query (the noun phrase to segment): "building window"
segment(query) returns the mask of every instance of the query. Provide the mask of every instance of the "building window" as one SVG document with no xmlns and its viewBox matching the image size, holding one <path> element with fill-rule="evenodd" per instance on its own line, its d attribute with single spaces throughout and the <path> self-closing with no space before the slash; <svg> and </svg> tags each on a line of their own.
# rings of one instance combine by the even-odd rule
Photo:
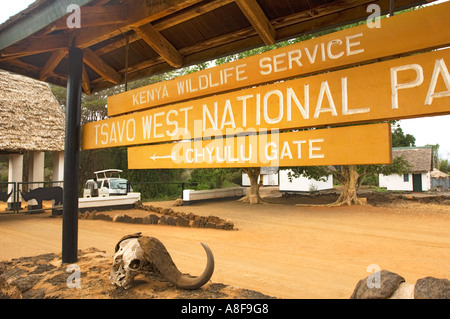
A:
<svg viewBox="0 0 450 319">
<path fill-rule="evenodd" d="M 409 174 L 404 174 L 403 177 L 404 182 L 409 182 Z"/>
</svg>

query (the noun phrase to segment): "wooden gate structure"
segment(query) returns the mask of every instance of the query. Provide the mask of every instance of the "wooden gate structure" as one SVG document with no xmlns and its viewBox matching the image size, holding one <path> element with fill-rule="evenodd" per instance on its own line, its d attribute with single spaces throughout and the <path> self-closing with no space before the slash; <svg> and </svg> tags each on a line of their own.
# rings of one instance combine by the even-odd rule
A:
<svg viewBox="0 0 450 319">
<path fill-rule="evenodd" d="M 80 108 L 81 92 L 88 94 L 132 80 L 199 63 L 253 48 L 367 19 L 372 14 L 367 5 L 373 4 L 382 15 L 390 12 L 391 17 L 382 20 L 379 33 L 374 25 L 361 27 L 361 31 L 336 37 L 332 34 L 305 50 L 278 51 L 257 63 L 260 73 L 258 85 L 382 60 L 447 46 L 450 42 L 448 19 L 449 5 L 444 3 L 438 9 L 433 7 L 417 10 L 420 14 L 401 14 L 397 20 L 394 11 L 431 2 L 420 0 L 311 0 L 307 1 L 287 0 L 63 0 L 57 1 L 37 0 L 25 10 L 12 17 L 0 26 L 0 68 L 61 86 L 67 86 L 63 227 L 62 260 L 64 264 L 77 261 L 78 220 L 78 205 L 77 191 L 80 141 Z M 245 81 L 250 74 L 244 72 L 246 62 L 236 62 L 219 70 L 217 79 L 204 72 L 195 85 L 192 79 L 186 78 L 184 83 L 186 92 L 185 98 L 192 99 L 256 85 Z M 392 91 L 387 92 L 391 101 L 401 109 L 400 98 L 406 90 L 427 81 L 433 85 L 433 79 L 448 74 L 443 56 L 435 69 L 412 62 L 408 72 L 415 72 L 408 80 L 399 75 L 401 68 L 394 72 L 395 79 Z M 108 101 L 110 116 L 166 105 L 181 100 L 157 99 L 157 87 L 117 98 L 124 108 L 112 107 L 114 98 Z M 342 102 L 342 113 L 359 115 L 357 122 L 370 122 L 373 118 L 364 119 L 368 107 L 353 107 L 343 93 L 338 100 Z M 441 101 L 446 95 L 441 83 L 428 90 L 427 101 Z M 310 117 L 333 116 L 335 111 L 331 106 L 327 108 L 317 108 Z M 264 115 L 269 123 L 277 122 L 280 114 L 270 112 L 274 107 L 268 103 Z M 333 96 L 324 79 L 320 87 L 319 100 Z M 366 39 L 383 39 L 375 45 L 362 45 Z M 224 84 L 233 82 L 238 85 L 221 86 L 219 91 L 215 91 L 217 80 Z M 313 142 L 310 146 L 313 157 L 321 156 Z M 308 60 L 321 62 L 310 63 L 318 68 L 296 68 L 307 64 Z M 438 114 L 450 113 L 449 107 L 439 106 Z M 342 76 L 339 82 L 341 86 L 350 85 Z M 214 113 L 209 109 L 209 119 L 214 123 Z M 423 112 L 407 116 L 423 116 L 431 113 Z M 131 98 L 129 105 L 123 105 L 123 99 Z M 270 93 L 266 102 L 279 95 Z M 384 27 L 392 29 L 387 33 L 382 32 Z M 298 139 L 293 145 L 304 145 Z M 159 97 L 167 97 L 163 90 Z M 363 59 L 352 59 L 359 56 Z"/>
</svg>

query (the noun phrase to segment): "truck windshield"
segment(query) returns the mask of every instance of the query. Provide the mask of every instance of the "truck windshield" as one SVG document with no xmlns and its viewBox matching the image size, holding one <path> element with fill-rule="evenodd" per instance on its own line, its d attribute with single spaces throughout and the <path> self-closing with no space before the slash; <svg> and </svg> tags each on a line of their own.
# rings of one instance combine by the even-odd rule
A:
<svg viewBox="0 0 450 319">
<path fill-rule="evenodd" d="M 127 187 L 127 180 L 125 179 L 111 179 L 110 182 L 110 188 L 113 189 L 126 189 Z"/>
</svg>

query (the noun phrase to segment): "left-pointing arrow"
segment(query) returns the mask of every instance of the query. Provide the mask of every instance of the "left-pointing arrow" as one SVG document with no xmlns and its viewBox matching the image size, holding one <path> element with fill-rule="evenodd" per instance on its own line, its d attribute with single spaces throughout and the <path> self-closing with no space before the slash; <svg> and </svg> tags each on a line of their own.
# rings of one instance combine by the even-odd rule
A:
<svg viewBox="0 0 450 319">
<path fill-rule="evenodd" d="M 174 162 L 176 158 L 175 153 L 170 154 L 172 155 L 166 155 L 158 156 L 155 154 L 154 154 L 151 156 L 149 158 L 155 161 L 157 160 L 155 159 L 160 159 L 171 158 Z"/>
</svg>

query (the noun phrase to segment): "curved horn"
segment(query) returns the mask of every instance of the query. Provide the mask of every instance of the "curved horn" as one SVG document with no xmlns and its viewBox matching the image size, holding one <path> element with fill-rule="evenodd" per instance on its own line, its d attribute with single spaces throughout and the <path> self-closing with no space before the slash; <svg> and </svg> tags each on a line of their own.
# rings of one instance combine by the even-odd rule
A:
<svg viewBox="0 0 450 319">
<path fill-rule="evenodd" d="M 206 244 L 201 243 L 207 255 L 207 264 L 205 269 L 201 275 L 197 277 L 193 277 L 181 273 L 176 266 L 164 245 L 157 239 L 152 237 L 143 237 L 138 238 L 139 243 L 144 251 L 148 260 L 152 262 L 164 277 L 179 288 L 184 289 L 195 289 L 199 288 L 208 282 L 212 275 L 214 270 L 214 258 L 211 250 Z"/>
</svg>

